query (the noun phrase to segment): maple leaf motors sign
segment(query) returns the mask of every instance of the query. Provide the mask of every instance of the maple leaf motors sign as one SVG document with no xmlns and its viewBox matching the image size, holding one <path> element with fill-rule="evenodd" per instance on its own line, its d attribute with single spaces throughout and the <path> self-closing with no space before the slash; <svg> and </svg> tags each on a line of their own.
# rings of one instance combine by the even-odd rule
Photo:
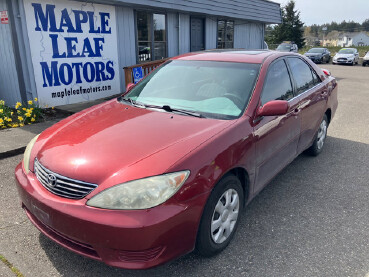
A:
<svg viewBox="0 0 369 277">
<path fill-rule="evenodd" d="M 62 1 L 24 0 L 28 33 L 29 38 L 34 72 L 39 101 L 42 106 L 56 106 L 103 98 L 120 92 L 117 41 L 115 8 L 112 6 L 63 0 Z"/>
</svg>

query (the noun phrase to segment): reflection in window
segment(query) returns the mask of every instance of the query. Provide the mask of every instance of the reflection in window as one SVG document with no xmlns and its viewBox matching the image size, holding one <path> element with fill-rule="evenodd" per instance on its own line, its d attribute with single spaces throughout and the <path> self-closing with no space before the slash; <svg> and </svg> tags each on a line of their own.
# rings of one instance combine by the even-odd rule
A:
<svg viewBox="0 0 369 277">
<path fill-rule="evenodd" d="M 270 101 L 275 100 L 288 100 L 293 98 L 293 93 L 292 86 L 289 74 L 285 63 L 283 60 L 279 60 L 270 66 L 264 86 L 261 98 L 262 105 Z"/>
<path fill-rule="evenodd" d="M 137 26 L 138 62 L 141 63 L 155 60 L 159 60 L 167 57 L 166 42 L 166 16 L 163 14 L 154 14 L 138 11 L 137 14 Z"/>
<path fill-rule="evenodd" d="M 234 38 L 234 23 L 233 21 L 219 20 L 218 23 L 218 36 L 217 40 L 218 40 L 217 44 L 217 48 L 222 49 L 233 48 L 234 46 L 234 42 L 233 44 Z"/>
<path fill-rule="evenodd" d="M 288 62 L 290 66 L 292 74 L 296 82 L 297 95 L 298 94 L 300 94 L 309 89 L 313 87 L 315 84 L 313 77 L 312 72 L 309 66 L 299 58 L 288 58 Z"/>
</svg>

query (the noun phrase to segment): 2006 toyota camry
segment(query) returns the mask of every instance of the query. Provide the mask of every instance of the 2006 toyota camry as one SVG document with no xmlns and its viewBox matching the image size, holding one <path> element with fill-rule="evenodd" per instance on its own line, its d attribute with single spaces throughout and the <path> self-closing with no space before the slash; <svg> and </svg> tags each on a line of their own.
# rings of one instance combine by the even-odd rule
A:
<svg viewBox="0 0 369 277">
<path fill-rule="evenodd" d="M 170 59 L 135 86 L 129 84 L 126 92 L 123 96 L 80 112 L 56 124 L 33 139 L 26 148 L 23 161 L 16 167 L 17 186 L 24 210 L 34 225 L 49 238 L 77 253 L 121 268 L 147 268 L 161 264 L 195 249 L 207 256 L 220 252 L 229 244 L 237 228 L 243 207 L 279 172 L 304 150 L 316 156 L 322 151 L 329 124 L 337 109 L 337 83 L 327 70 L 322 70 L 301 55 L 281 52 L 228 50 L 191 53 Z"/>
</svg>

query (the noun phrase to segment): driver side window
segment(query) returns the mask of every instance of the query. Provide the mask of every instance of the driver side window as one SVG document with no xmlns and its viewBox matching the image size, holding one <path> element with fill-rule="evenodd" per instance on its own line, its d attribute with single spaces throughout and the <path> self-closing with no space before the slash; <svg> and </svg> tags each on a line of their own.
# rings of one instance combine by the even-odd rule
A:
<svg viewBox="0 0 369 277">
<path fill-rule="evenodd" d="M 261 101 L 262 105 L 272 100 L 291 100 L 294 96 L 290 77 L 284 60 L 279 60 L 270 66 L 267 76 L 264 82 L 264 86 L 261 97 Z"/>
</svg>

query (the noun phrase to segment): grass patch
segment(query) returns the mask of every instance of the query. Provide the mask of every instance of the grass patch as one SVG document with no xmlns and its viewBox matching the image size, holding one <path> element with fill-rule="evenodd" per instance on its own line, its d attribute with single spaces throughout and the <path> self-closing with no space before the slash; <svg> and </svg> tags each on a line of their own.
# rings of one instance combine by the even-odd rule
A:
<svg viewBox="0 0 369 277">
<path fill-rule="evenodd" d="M 18 277 L 24 277 L 22 273 L 7 260 L 4 256 L 0 254 L 0 259 L 6 266 L 10 268 L 13 273 Z"/>
</svg>

